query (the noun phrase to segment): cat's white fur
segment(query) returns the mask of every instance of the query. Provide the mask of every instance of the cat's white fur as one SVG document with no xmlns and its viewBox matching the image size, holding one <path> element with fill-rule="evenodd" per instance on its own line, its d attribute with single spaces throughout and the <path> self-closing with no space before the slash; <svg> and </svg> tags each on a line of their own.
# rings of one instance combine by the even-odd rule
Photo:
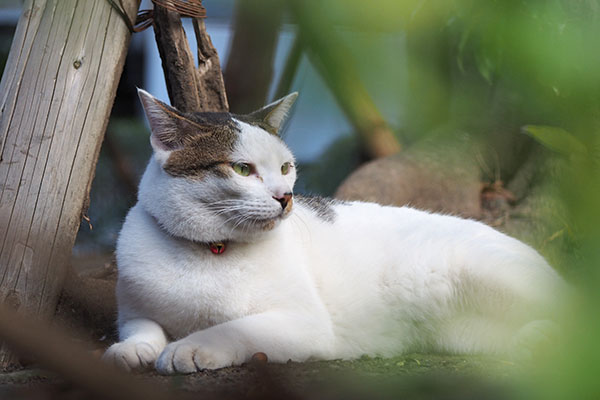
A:
<svg viewBox="0 0 600 400">
<path fill-rule="evenodd" d="M 505 352 L 544 329 L 555 304 L 555 294 L 562 289 L 563 282 L 534 249 L 481 223 L 404 207 L 400 208 L 357 202 L 331 204 L 335 217 L 328 219 L 296 200 L 289 215 L 281 215 L 281 204 L 272 198 L 292 190 L 296 171 L 281 175 L 281 165 L 294 159 L 280 139 L 261 129 L 238 121 L 241 131 L 232 159 L 251 162 L 256 166 L 257 176 L 234 175 L 231 179 L 199 180 L 171 177 L 160 167 L 165 157 L 151 159 L 140 185 L 139 203 L 129 212 L 117 245 L 119 322 L 120 341 L 109 348 L 104 358 L 131 369 L 153 365 L 162 373 L 184 373 L 243 364 L 256 352 L 265 352 L 271 361 L 354 358 L 364 354 L 390 356 L 409 351 L 477 352 L 492 353 Z M 207 199 L 219 199 L 225 186 L 245 195 L 236 204 L 222 200 L 222 204 L 246 208 L 254 217 L 277 218 L 275 229 L 260 232 L 207 206 Z M 229 238 L 230 242 L 224 254 L 216 256 L 200 243 Z"/>
</svg>

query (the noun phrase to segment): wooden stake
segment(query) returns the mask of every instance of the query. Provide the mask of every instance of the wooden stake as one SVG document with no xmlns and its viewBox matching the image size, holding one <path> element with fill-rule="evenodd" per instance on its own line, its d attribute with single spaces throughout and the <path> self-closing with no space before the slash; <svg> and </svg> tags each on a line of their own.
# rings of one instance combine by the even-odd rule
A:
<svg viewBox="0 0 600 400">
<path fill-rule="evenodd" d="M 97 159 L 123 66 L 130 36 L 127 26 L 107 1 L 57 0 L 28 0 L 24 4 L 0 87 L 0 263 L 0 301 L 8 303 L 23 313 L 48 318 L 53 315 L 66 272 L 79 224 L 85 211 Z M 4 347 L 0 352 L 0 368 L 7 368 L 17 362 Z M 139 0 L 121 0 L 132 20 L 139 5 Z"/>
</svg>

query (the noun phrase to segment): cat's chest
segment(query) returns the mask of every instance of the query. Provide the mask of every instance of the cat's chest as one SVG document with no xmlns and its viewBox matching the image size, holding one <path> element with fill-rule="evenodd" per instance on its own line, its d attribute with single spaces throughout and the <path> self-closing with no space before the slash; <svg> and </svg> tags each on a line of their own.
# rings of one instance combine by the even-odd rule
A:
<svg viewBox="0 0 600 400">
<path fill-rule="evenodd" d="M 158 321 L 173 337 L 182 337 L 194 331 L 268 309 L 286 295 L 290 290 L 289 285 L 296 285 L 293 278 L 294 269 L 279 261 L 280 255 L 277 249 L 271 249 L 269 257 L 262 256 L 256 252 L 234 247 L 226 249 L 225 254 L 214 254 L 207 248 L 191 248 L 163 249 L 162 254 L 148 255 L 145 261 L 145 273 L 137 266 L 124 266 L 120 279 L 126 293 L 134 293 L 138 309 L 146 317 Z"/>
</svg>

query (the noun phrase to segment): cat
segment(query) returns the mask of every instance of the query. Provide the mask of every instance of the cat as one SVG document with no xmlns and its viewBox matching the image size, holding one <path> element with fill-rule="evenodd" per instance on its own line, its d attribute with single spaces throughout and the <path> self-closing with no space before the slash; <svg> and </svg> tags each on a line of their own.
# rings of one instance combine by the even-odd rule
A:
<svg viewBox="0 0 600 400">
<path fill-rule="evenodd" d="M 139 88 L 138 92 L 150 126 L 153 153 L 139 186 L 138 203 L 129 211 L 117 242 L 118 281 L 117 285 L 119 342 L 107 349 L 103 359 L 130 370 L 154 367 L 162 374 L 186 373 L 238 365 L 250 360 L 253 354 L 263 351 L 271 362 L 341 359 L 351 359 L 366 355 L 394 356 L 409 351 L 500 354 L 546 336 L 552 329 L 551 317 L 565 282 L 534 249 L 479 222 L 410 208 L 293 195 L 296 172 L 295 159 L 278 134 L 298 93 L 291 94 L 245 116 L 225 113 L 180 113 Z"/>
</svg>

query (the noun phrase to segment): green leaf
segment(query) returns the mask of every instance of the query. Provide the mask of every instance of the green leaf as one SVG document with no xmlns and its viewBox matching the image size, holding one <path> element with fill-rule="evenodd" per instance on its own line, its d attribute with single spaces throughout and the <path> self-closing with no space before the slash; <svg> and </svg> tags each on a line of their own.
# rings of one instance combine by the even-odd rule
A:
<svg viewBox="0 0 600 400">
<path fill-rule="evenodd" d="M 464 74 L 465 72 L 464 64 L 465 52 L 466 45 L 469 40 L 471 33 L 471 27 L 469 26 L 461 33 L 457 52 L 456 59 L 460 72 Z"/>
<path fill-rule="evenodd" d="M 586 155 L 587 151 L 586 146 L 573 135 L 561 128 L 548 126 L 527 125 L 522 127 L 523 132 L 530 135 L 544 146 L 563 155 Z"/>
<path fill-rule="evenodd" d="M 482 77 L 490 84 L 492 84 L 492 78 L 495 70 L 495 66 L 491 59 L 487 55 L 483 54 L 476 54 L 475 60 L 477 68 Z"/>
</svg>

